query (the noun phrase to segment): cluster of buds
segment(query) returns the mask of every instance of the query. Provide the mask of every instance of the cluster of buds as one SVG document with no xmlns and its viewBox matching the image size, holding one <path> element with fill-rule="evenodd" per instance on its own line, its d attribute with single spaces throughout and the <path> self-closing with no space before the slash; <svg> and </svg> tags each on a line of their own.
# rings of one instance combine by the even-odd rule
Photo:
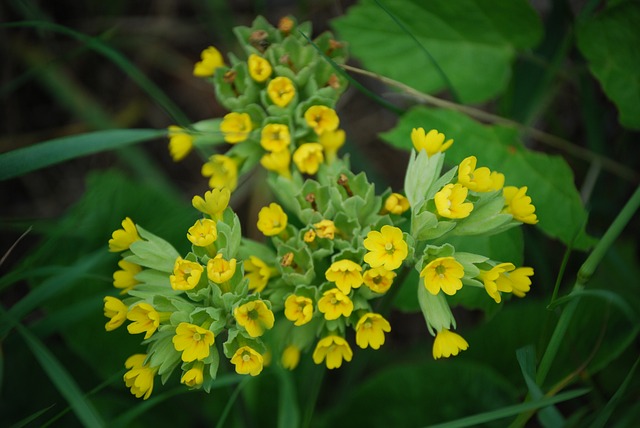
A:
<svg viewBox="0 0 640 428">
<path fill-rule="evenodd" d="M 176 160 L 184 156 L 194 144 L 201 149 L 207 146 L 207 128 L 215 128 L 232 147 L 224 154 L 208 155 L 202 170 L 213 190 L 192 199 L 193 206 L 204 215 L 185 234 L 193 249 L 183 257 L 169 244 L 126 218 L 109 242 L 110 250 L 123 255 L 113 281 L 126 297 L 105 297 L 106 330 L 112 330 L 126 323 L 130 334 L 144 334 L 145 354 L 135 354 L 126 361 L 125 383 L 137 397 L 149 398 L 157 374 L 163 383 L 179 366 L 182 384 L 209 390 L 221 365 L 221 352 L 239 374 L 258 375 L 275 355 L 284 368 L 295 369 L 302 353 L 311 353 L 312 360 L 332 370 L 353 359 L 353 347 L 380 349 L 392 327 L 380 309 L 380 301 L 413 267 L 421 279 L 415 290 L 429 331 L 434 337 L 433 358 L 450 357 L 469 347 L 466 341 L 453 330 L 457 327 L 447 299 L 465 287 L 482 288 L 498 304 L 507 293 L 523 297 L 530 288 L 533 269 L 455 249 L 452 237 L 496 234 L 525 223 L 536 224 L 535 209 L 524 188 L 505 186 L 505 175 L 478 165 L 473 155 L 443 174 L 444 152 L 454 143 L 436 130 L 414 129 L 410 137 L 414 146 L 405 177 L 404 193 L 377 192 L 364 173 L 353 174 L 347 157 L 336 156 L 345 138 L 333 106 L 346 86 L 327 59 L 345 60 L 344 46 L 327 33 L 310 42 L 310 27 L 285 17 L 276 29 L 259 17 L 250 28 L 235 29 L 248 57 L 246 63 L 232 56 L 229 68 L 215 48 L 205 50 L 193 73 L 211 80 L 220 103 L 231 110 L 221 121 L 196 124 L 191 130 L 170 128 L 170 150 Z M 240 221 L 228 204 L 239 175 L 260 163 L 268 172 L 268 182 L 276 201 L 260 209 L 256 227 L 271 241 L 264 243 L 243 238 Z"/>
</svg>

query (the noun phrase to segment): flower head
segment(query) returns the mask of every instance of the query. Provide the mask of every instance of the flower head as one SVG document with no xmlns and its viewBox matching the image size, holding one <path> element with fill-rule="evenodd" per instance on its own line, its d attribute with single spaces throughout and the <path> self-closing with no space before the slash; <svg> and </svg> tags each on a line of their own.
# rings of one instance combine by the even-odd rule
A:
<svg viewBox="0 0 640 428">
<path fill-rule="evenodd" d="M 220 125 L 220 130 L 224 136 L 224 140 L 228 143 L 234 144 L 245 141 L 248 137 L 252 129 L 251 117 L 246 113 L 231 112 L 225 115 Z"/>
<path fill-rule="evenodd" d="M 191 290 L 199 283 L 201 276 L 204 271 L 204 267 L 198 263 L 185 260 L 180 257 L 179 256 L 174 265 L 173 275 L 170 276 L 170 284 L 174 290 L 180 290 L 184 291 Z"/>
<path fill-rule="evenodd" d="M 505 178 L 504 175 L 495 171 L 491 172 L 489 168 L 485 167 L 476 168 L 477 160 L 475 156 L 469 156 L 460 163 L 458 170 L 458 182 L 470 190 L 478 192 L 486 192 L 499 190 L 503 187 Z"/>
<path fill-rule="evenodd" d="M 267 93 L 271 101 L 276 105 L 280 107 L 286 107 L 293 99 L 296 93 L 295 87 L 289 78 L 280 76 L 270 81 L 267 87 Z"/>
<path fill-rule="evenodd" d="M 248 289 L 259 293 L 263 291 L 272 275 L 274 274 L 275 269 L 269 266 L 261 259 L 255 256 L 248 256 L 250 257 L 243 262 L 245 276 L 249 281 Z"/>
<path fill-rule="evenodd" d="M 136 241 L 141 239 L 133 222 L 128 216 L 122 222 L 122 229 L 117 230 L 112 233 L 112 237 L 109 241 L 109 252 L 119 252 L 128 250 L 131 244 Z"/>
<path fill-rule="evenodd" d="M 339 125 L 339 118 L 334 109 L 323 105 L 313 105 L 307 109 L 304 115 L 305 120 L 309 127 L 313 128 L 317 135 L 321 135 L 328 131 L 335 131 Z"/>
<path fill-rule="evenodd" d="M 193 71 L 193 75 L 199 77 L 208 77 L 213 76 L 216 69 L 225 65 L 221 54 L 214 46 L 210 46 L 201 52 L 201 61 L 196 63 Z"/>
<path fill-rule="evenodd" d="M 264 360 L 262 355 L 249 346 L 242 346 L 236 351 L 231 359 L 231 363 L 235 364 L 235 369 L 238 374 L 249 374 L 252 376 L 256 376 L 262 372 Z"/>
<path fill-rule="evenodd" d="M 334 222 L 330 220 L 324 219 L 319 222 L 314 224 L 315 232 L 318 238 L 326 238 L 332 240 L 335 236 L 336 228 Z"/>
<path fill-rule="evenodd" d="M 309 243 L 314 242 L 317 236 L 317 234 L 314 229 L 309 229 L 304 233 L 303 238 L 304 242 Z"/>
<path fill-rule="evenodd" d="M 178 162 L 187 156 L 193 147 L 193 136 L 188 133 L 182 128 L 175 125 L 168 126 L 169 146 L 169 151 L 173 161 Z"/>
<path fill-rule="evenodd" d="M 268 170 L 273 171 L 286 178 L 291 178 L 290 166 L 291 160 L 291 154 L 287 147 L 284 149 L 279 151 L 267 152 L 260 160 L 261 165 Z"/>
<path fill-rule="evenodd" d="M 122 259 L 118 263 L 118 265 L 122 270 L 115 271 L 113 275 L 113 281 L 114 287 L 121 289 L 121 294 L 126 294 L 141 282 L 137 280 L 136 281 L 135 276 L 142 271 L 142 267 L 134 263 Z"/>
<path fill-rule="evenodd" d="M 503 188 L 503 193 L 506 205 L 503 211 L 512 215 L 517 220 L 529 224 L 536 224 L 538 221 L 535 212 L 535 208 L 530 197 L 526 195 L 527 190 L 526 186 L 519 188 L 512 186 L 507 186 Z"/>
<path fill-rule="evenodd" d="M 384 212 L 400 215 L 407 211 L 410 207 L 408 199 L 404 196 L 398 193 L 393 193 L 384 201 Z"/>
<path fill-rule="evenodd" d="M 272 152 L 279 152 L 288 148 L 291 142 L 290 132 L 288 126 L 284 124 L 274 123 L 266 124 L 261 131 L 260 145 L 266 150 Z"/>
<path fill-rule="evenodd" d="M 319 364 L 325 361 L 327 369 L 339 368 L 344 360 L 348 362 L 352 360 L 353 352 L 346 340 L 342 337 L 335 335 L 329 335 L 320 340 L 317 344 L 312 356 L 314 363 Z"/>
<path fill-rule="evenodd" d="M 318 141 L 322 146 L 324 150 L 325 156 L 328 163 L 331 163 L 336 157 L 338 151 L 344 144 L 346 140 L 346 135 L 344 130 L 340 129 L 337 129 L 332 131 L 326 130 L 319 136 Z"/>
<path fill-rule="evenodd" d="M 318 302 L 318 310 L 323 313 L 326 320 L 334 320 L 340 318 L 341 316 L 348 317 L 350 316 L 353 310 L 353 303 L 349 297 L 336 288 L 324 291 L 323 295 Z"/>
<path fill-rule="evenodd" d="M 443 329 L 437 333 L 433 346 L 433 356 L 435 360 L 443 357 L 447 358 L 451 356 L 456 356 L 461 351 L 468 349 L 468 344 L 464 338 L 457 334 L 447 329 Z"/>
<path fill-rule="evenodd" d="M 442 217 L 453 219 L 461 219 L 469 216 L 469 215 L 473 209 L 473 204 L 470 202 L 464 202 L 467 196 L 468 192 L 467 188 L 458 183 L 454 184 L 451 183 L 446 185 L 438 192 L 434 195 L 434 200 L 438 214 Z"/>
<path fill-rule="evenodd" d="M 207 265 L 207 277 L 213 282 L 217 284 L 221 284 L 231 279 L 235 273 L 237 262 L 235 258 L 228 260 L 224 259 L 222 254 L 220 253 L 213 258 L 208 260 Z"/>
<path fill-rule="evenodd" d="M 148 399 L 153 390 L 154 378 L 158 368 L 151 368 L 148 364 L 144 364 L 147 354 L 136 354 L 129 357 L 125 362 L 125 368 L 130 369 L 124 374 L 123 379 L 126 385 L 130 390 L 132 394 L 139 398 L 143 397 L 144 400 Z"/>
<path fill-rule="evenodd" d="M 368 313 L 362 316 L 356 325 L 356 342 L 358 346 L 364 349 L 368 347 L 368 346 L 374 349 L 378 349 L 384 344 L 385 340 L 384 332 L 390 332 L 391 328 L 389 322 L 379 314 L 372 313 Z"/>
<path fill-rule="evenodd" d="M 181 358 L 183 362 L 201 361 L 208 357 L 210 353 L 210 348 L 215 342 L 214 333 L 209 330 L 193 324 L 182 322 L 176 328 L 176 333 L 172 340 L 174 347 L 178 352 L 182 352 Z"/>
<path fill-rule="evenodd" d="M 252 79 L 257 82 L 261 83 L 267 80 L 271 76 L 272 72 L 272 68 L 268 60 L 259 56 L 255 54 L 251 54 L 247 60 L 249 73 Z"/>
<path fill-rule="evenodd" d="M 274 324 L 274 314 L 267 306 L 263 300 L 255 300 L 244 304 L 235 308 L 234 313 L 234 317 L 238 325 L 244 327 L 248 334 L 252 337 L 258 337 L 264 334 L 265 331 L 271 329 Z"/>
<path fill-rule="evenodd" d="M 200 247 L 206 247 L 214 242 L 217 238 L 217 231 L 216 222 L 210 219 L 198 219 L 188 230 L 187 239 L 194 245 Z"/>
<path fill-rule="evenodd" d="M 501 297 L 500 292 L 510 292 L 512 287 L 504 287 L 508 285 L 508 281 L 502 281 L 499 285 L 497 281 L 501 274 L 514 270 L 515 266 L 511 263 L 501 263 L 491 268 L 489 271 L 480 270 L 479 279 L 482 280 L 485 287 L 485 291 L 493 298 L 496 303 L 501 303 Z"/>
<path fill-rule="evenodd" d="M 190 369 L 183 373 L 181 378 L 181 382 L 191 388 L 195 388 L 201 386 L 203 383 L 204 378 L 203 369 L 204 365 L 200 362 L 196 362 Z"/>
<path fill-rule="evenodd" d="M 121 326 L 125 321 L 127 316 L 128 308 L 122 301 L 114 297 L 106 296 L 104 299 L 104 316 L 110 319 L 105 325 L 106 331 L 112 331 Z"/>
<path fill-rule="evenodd" d="M 289 370 L 294 370 L 297 366 L 299 362 L 300 358 L 300 348 L 294 345 L 289 345 L 283 351 L 281 359 L 281 363 L 283 367 Z"/>
<path fill-rule="evenodd" d="M 271 203 L 268 207 L 263 207 L 259 212 L 258 217 L 257 228 L 266 236 L 274 236 L 279 234 L 286 228 L 288 219 L 281 206 L 275 203 Z"/>
<path fill-rule="evenodd" d="M 194 208 L 203 213 L 208 215 L 214 219 L 221 219 L 224 211 L 227 207 L 230 199 L 231 190 L 227 188 L 215 188 L 205 193 L 204 198 L 198 195 L 194 196 L 192 200 L 192 204 Z"/>
<path fill-rule="evenodd" d="M 388 270 L 383 267 L 379 267 L 377 268 L 372 268 L 364 272 L 363 277 L 363 281 L 366 286 L 373 291 L 381 294 L 387 292 L 392 284 L 395 277 L 396 277 L 396 273 Z"/>
<path fill-rule="evenodd" d="M 407 244 L 404 240 L 402 230 L 394 226 L 384 225 L 380 231 L 370 231 L 363 243 L 368 252 L 364 257 L 364 261 L 369 264 L 372 268 L 383 267 L 388 270 L 398 269 L 408 254 L 408 248 Z"/>
<path fill-rule="evenodd" d="M 445 135 L 434 129 L 425 134 L 425 130 L 422 128 L 413 128 L 411 135 L 411 140 L 416 151 L 425 150 L 429 157 L 439 152 L 443 152 L 449 148 L 453 143 L 453 139 L 450 139 L 445 142 Z"/>
<path fill-rule="evenodd" d="M 307 323 L 312 319 L 313 313 L 313 302 L 310 298 L 291 294 L 285 301 L 285 309 L 284 313 L 286 318 L 291 321 L 297 326 L 301 326 Z"/>
<path fill-rule="evenodd" d="M 533 268 L 529 267 L 520 267 L 508 272 L 506 271 L 500 274 L 500 276 L 496 279 L 496 283 L 500 291 L 511 292 L 518 297 L 524 297 L 526 293 L 530 290 L 531 282 L 530 276 L 534 274 Z"/>
<path fill-rule="evenodd" d="M 363 284 L 362 271 L 362 267 L 358 264 L 350 260 L 344 259 L 332 263 L 325 273 L 325 276 L 328 281 L 334 282 L 340 291 L 345 294 L 349 294 L 352 288 L 358 288 Z"/>
<path fill-rule="evenodd" d="M 149 339 L 160 325 L 160 315 L 149 303 L 141 302 L 132 307 L 127 314 L 127 319 L 133 322 L 126 326 L 130 334 L 134 334 L 145 333 L 144 340 Z"/>
<path fill-rule="evenodd" d="M 224 155 L 216 154 L 210 157 L 208 162 L 204 163 L 201 169 L 201 172 L 204 177 L 210 177 L 209 182 L 209 187 L 214 188 L 228 188 L 231 192 L 236 188 L 238 176 L 238 165 L 232 158 Z"/>
<path fill-rule="evenodd" d="M 456 291 L 462 288 L 462 283 L 461 279 L 464 275 L 464 267 L 452 257 L 441 257 L 433 260 L 426 265 L 420 273 L 420 276 L 424 278 L 424 284 L 426 288 L 431 294 L 436 295 L 441 290 L 448 295 L 454 295 Z"/>
<path fill-rule="evenodd" d="M 293 155 L 293 159 L 300 172 L 312 175 L 318 171 L 320 164 L 324 161 L 323 146 L 318 143 L 302 143 L 296 150 Z"/>
</svg>

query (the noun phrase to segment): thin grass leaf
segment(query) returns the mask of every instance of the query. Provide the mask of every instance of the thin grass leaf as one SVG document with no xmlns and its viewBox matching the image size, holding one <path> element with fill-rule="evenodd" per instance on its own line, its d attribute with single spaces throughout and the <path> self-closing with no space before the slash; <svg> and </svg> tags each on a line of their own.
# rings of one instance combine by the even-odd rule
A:
<svg viewBox="0 0 640 428">
<path fill-rule="evenodd" d="M 535 382 L 535 352 L 533 346 L 527 346 L 516 351 L 517 359 L 521 369 L 522 374 L 526 382 L 530 397 L 534 400 L 539 400 L 543 398 L 544 394 L 540 388 Z M 556 427 L 565 425 L 565 420 L 557 409 L 553 405 L 540 410 L 539 415 L 539 420 L 544 427 Z"/>
<path fill-rule="evenodd" d="M 539 400 L 506 407 L 492 411 L 471 416 L 444 423 L 429 426 L 429 428 L 457 428 L 473 426 L 513 416 L 525 412 L 538 409 L 561 402 L 570 400 L 586 394 L 591 390 L 585 388 L 559 394 L 554 397 L 550 397 Z"/>
<path fill-rule="evenodd" d="M 223 428 L 227 417 L 231 409 L 243 387 L 247 384 L 250 379 L 251 378 L 245 377 L 241 381 L 237 386 L 229 398 L 215 428 Z"/>
<path fill-rule="evenodd" d="M 574 299 L 580 297 L 593 297 L 602 299 L 618 307 L 625 315 L 628 319 L 634 323 L 638 321 L 638 316 L 626 300 L 621 296 L 619 294 L 609 290 L 595 289 L 591 290 L 585 290 L 575 291 L 566 296 L 557 299 L 548 306 L 548 310 L 552 310 L 559 306 L 569 302 Z"/>
<path fill-rule="evenodd" d="M 83 425 L 89 427 L 101 427 L 105 426 L 103 419 L 93 406 L 87 399 L 73 378 L 43 343 L 6 311 L 0 307 L 0 315 L 3 319 L 3 323 L 15 327 L 24 340 L 34 356 L 38 361 L 43 369 L 47 374 L 49 378 L 69 404 L 74 413 Z"/>
<path fill-rule="evenodd" d="M 50 22 L 42 21 L 23 21 L 0 24 L 0 27 L 8 28 L 25 27 L 49 30 L 69 36 L 78 40 L 84 43 L 91 49 L 101 54 L 110 60 L 122 70 L 136 83 L 157 103 L 161 106 L 176 123 L 184 127 L 188 126 L 190 122 L 185 115 L 162 90 L 124 56 L 118 51 L 98 39 L 76 31 L 64 26 Z"/>
<path fill-rule="evenodd" d="M 280 368 L 277 369 L 277 374 L 279 382 L 278 425 L 276 425 L 280 428 L 296 427 L 300 426 L 300 414 L 295 386 L 291 373 L 287 370 Z"/>
<path fill-rule="evenodd" d="M 166 131 L 149 129 L 131 129 L 127 130 L 106 130 L 55 139 L 27 147 L 0 154 L 0 181 L 19 176 L 32 171 L 78 157 L 114 149 L 160 137 L 166 135 Z"/>
<path fill-rule="evenodd" d="M 37 412 L 25 418 L 11 426 L 10 428 L 21 428 L 27 426 L 41 416 L 50 410 L 54 407 L 55 407 L 55 404 L 52 405 Z"/>
<path fill-rule="evenodd" d="M 628 374 L 616 392 L 605 406 L 596 419 L 590 426 L 590 428 L 600 428 L 605 427 L 610 417 L 613 413 L 620 402 L 628 386 L 631 381 L 640 362 L 640 358 L 638 358 L 630 370 Z"/>
</svg>

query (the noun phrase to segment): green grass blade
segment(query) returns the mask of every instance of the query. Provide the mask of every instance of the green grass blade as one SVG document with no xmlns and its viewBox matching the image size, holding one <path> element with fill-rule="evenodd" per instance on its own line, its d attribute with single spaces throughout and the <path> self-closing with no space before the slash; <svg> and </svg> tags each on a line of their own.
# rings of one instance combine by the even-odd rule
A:
<svg viewBox="0 0 640 428">
<path fill-rule="evenodd" d="M 300 414 L 294 381 L 293 380 L 292 375 L 288 370 L 280 368 L 276 368 L 279 384 L 278 423 L 278 427 L 283 428 L 300 426 Z"/>
<path fill-rule="evenodd" d="M 249 377 L 244 377 L 238 384 L 231 395 L 228 399 L 226 404 L 215 428 L 223 428 L 227 417 L 240 392 L 250 379 Z"/>
<path fill-rule="evenodd" d="M 622 296 L 610 290 L 595 289 L 591 290 L 585 290 L 575 291 L 566 296 L 557 299 L 547 307 L 551 310 L 578 297 L 593 297 L 602 299 L 618 307 L 625 315 L 629 320 L 635 323 L 638 322 L 638 316 L 626 300 Z"/>
<path fill-rule="evenodd" d="M 6 311 L 0 307 L 0 315 L 3 320 L 3 324 L 9 324 L 16 328 L 37 360 L 52 382 L 67 401 L 75 414 L 84 426 L 91 427 L 100 427 L 105 426 L 103 419 L 87 399 L 75 381 L 63 366 L 35 335 L 19 323 Z"/>
<path fill-rule="evenodd" d="M 106 130 L 55 139 L 6 153 L 0 154 L 0 181 L 19 176 L 32 171 L 78 157 L 114 149 L 167 135 L 165 130 L 141 129 L 131 129 L 129 130 Z"/>
<path fill-rule="evenodd" d="M 27 426 L 38 418 L 42 415 L 47 412 L 54 407 L 55 407 L 55 404 L 54 404 L 35 413 L 25 418 L 11 426 L 10 428 L 21 428 Z"/>
<path fill-rule="evenodd" d="M 50 22 L 42 21 L 23 21 L 0 24 L 0 28 L 7 28 L 26 27 L 49 30 L 69 36 L 83 43 L 88 47 L 104 56 L 110 60 L 122 70 L 136 83 L 171 116 L 174 122 L 184 127 L 188 126 L 190 122 L 185 115 L 162 90 L 124 56 L 118 51 L 98 39 L 76 31 L 64 26 Z"/>
<path fill-rule="evenodd" d="M 640 358 L 638 358 L 630 370 L 628 374 L 620 386 L 593 423 L 589 428 L 602 428 L 606 426 L 609 419 L 618 405 L 634 375 L 637 368 L 640 362 Z"/>
<path fill-rule="evenodd" d="M 480 424 L 513 416 L 528 411 L 543 408 L 554 404 L 572 399 L 587 394 L 590 390 L 585 388 L 559 394 L 554 397 L 550 397 L 539 400 L 506 407 L 492 411 L 471 416 L 444 423 L 429 426 L 429 428 L 459 428 L 479 425 Z"/>
</svg>

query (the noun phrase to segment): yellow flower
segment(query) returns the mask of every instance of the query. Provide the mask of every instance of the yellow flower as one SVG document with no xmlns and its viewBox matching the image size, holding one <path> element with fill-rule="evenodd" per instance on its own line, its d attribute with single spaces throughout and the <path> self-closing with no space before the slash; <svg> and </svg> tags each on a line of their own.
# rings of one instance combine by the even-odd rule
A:
<svg viewBox="0 0 640 428">
<path fill-rule="evenodd" d="M 189 134 L 182 128 L 175 125 L 168 126 L 169 146 L 169 151 L 173 161 L 178 162 L 187 156 L 193 147 L 193 136 Z"/>
<path fill-rule="evenodd" d="M 257 376 L 263 370 L 263 356 L 253 349 L 247 346 L 242 346 L 236 351 L 231 359 L 231 363 L 235 364 L 235 369 L 238 374 L 249 374 L 252 376 Z"/>
<path fill-rule="evenodd" d="M 433 356 L 435 360 L 443 357 L 447 358 L 451 356 L 456 356 L 461 351 L 468 349 L 468 344 L 464 338 L 457 334 L 446 329 L 443 329 L 437 333 L 433 346 Z"/>
<path fill-rule="evenodd" d="M 364 349 L 369 346 L 374 349 L 378 349 L 384 344 L 385 340 L 384 332 L 390 332 L 391 328 L 389 322 L 380 315 L 373 313 L 367 313 L 356 323 L 356 342 L 358 346 Z"/>
<path fill-rule="evenodd" d="M 199 283 L 201 276 L 204 271 L 203 266 L 196 262 L 192 262 L 178 257 L 174 265 L 173 275 L 170 276 L 170 283 L 173 289 L 182 291 L 191 290 Z"/>
<path fill-rule="evenodd" d="M 223 155 L 216 154 L 211 156 L 208 161 L 202 167 L 201 172 L 204 177 L 210 177 L 209 182 L 209 187 L 214 188 L 228 188 L 231 192 L 236 188 L 238 176 L 238 164 L 230 157 Z"/>
<path fill-rule="evenodd" d="M 331 265 L 325 272 L 325 276 L 327 280 L 335 283 L 340 291 L 345 294 L 349 294 L 352 288 L 358 288 L 363 284 L 362 271 L 362 267 L 353 261 L 344 259 L 334 262 Z"/>
<path fill-rule="evenodd" d="M 526 293 L 530 290 L 531 281 L 529 277 L 534 275 L 533 267 L 521 267 L 511 271 L 502 272 L 496 281 L 499 290 L 502 291 L 510 292 L 519 297 L 524 297 Z"/>
<path fill-rule="evenodd" d="M 200 247 L 206 247 L 214 242 L 217 238 L 217 231 L 216 222 L 210 219 L 198 219 L 188 230 L 187 239 L 194 245 Z"/>
<path fill-rule="evenodd" d="M 509 282 L 502 281 L 499 285 L 497 281 L 500 276 L 505 272 L 513 271 L 516 267 L 511 263 L 501 263 L 491 268 L 489 271 L 480 270 L 480 274 L 478 278 L 482 281 L 485 287 L 485 291 L 493 298 L 496 303 L 501 303 L 501 297 L 500 292 L 511 292 L 511 286 L 505 287 Z"/>
<path fill-rule="evenodd" d="M 172 339 L 174 347 L 178 352 L 182 352 L 181 358 L 183 362 L 201 361 L 208 357 L 210 353 L 210 348 L 215 342 L 214 333 L 209 330 L 193 324 L 182 322 L 176 328 L 176 334 Z"/>
<path fill-rule="evenodd" d="M 337 129 L 333 131 L 326 131 L 322 133 L 319 137 L 318 141 L 322 146 L 324 150 L 325 156 L 328 163 L 334 162 L 338 151 L 344 144 L 346 139 L 346 135 L 344 130 L 340 129 Z"/>
<path fill-rule="evenodd" d="M 300 172 L 312 175 L 318 171 L 320 164 L 324 161 L 323 146 L 318 143 L 302 143 L 296 150 L 293 155 L 293 160 Z"/>
<path fill-rule="evenodd" d="M 313 242 L 316 238 L 317 235 L 315 231 L 316 230 L 310 229 L 306 231 L 303 237 L 304 242 L 309 243 Z"/>
<path fill-rule="evenodd" d="M 287 125 L 275 123 L 272 123 L 265 125 L 261 131 L 261 137 L 260 144 L 265 150 L 273 152 L 279 152 L 284 150 L 288 150 L 291 140 L 290 132 Z"/>
<path fill-rule="evenodd" d="M 469 156 L 460 163 L 458 170 L 458 182 L 470 190 L 478 192 L 486 192 L 499 190 L 503 187 L 505 178 L 504 175 L 495 171 L 491 172 L 489 168 L 485 167 L 476 168 L 477 160 L 475 156 Z"/>
<path fill-rule="evenodd" d="M 122 270 L 115 271 L 113 275 L 113 283 L 115 288 L 121 289 L 121 294 L 125 294 L 134 288 L 134 287 L 141 282 L 135 279 L 135 276 L 142 271 L 142 267 L 134 263 L 122 259 L 118 263 L 118 265 Z"/>
<path fill-rule="evenodd" d="M 127 317 L 128 307 L 120 300 L 114 297 L 106 296 L 104 299 L 104 316 L 110 319 L 105 325 L 106 331 L 112 331 L 119 327 L 123 324 Z"/>
<path fill-rule="evenodd" d="M 204 366 L 202 362 L 196 362 L 193 367 L 188 370 L 184 372 L 181 378 L 181 382 L 191 388 L 202 386 L 204 378 L 203 370 Z"/>
<path fill-rule="evenodd" d="M 252 79 L 257 82 L 261 83 L 267 80 L 271 76 L 272 72 L 272 68 L 269 61 L 255 54 L 251 54 L 248 59 L 248 65 L 249 73 Z"/>
<path fill-rule="evenodd" d="M 227 207 L 230 199 L 231 190 L 227 188 L 214 188 L 214 189 L 206 192 L 203 199 L 202 197 L 197 195 L 193 197 L 192 202 L 193 207 L 199 211 L 210 216 L 214 219 L 221 219 L 224 211 Z"/>
<path fill-rule="evenodd" d="M 429 157 L 437 153 L 446 151 L 453 143 L 453 139 L 450 139 L 445 142 L 445 135 L 439 132 L 435 129 L 431 129 L 426 135 L 424 129 L 420 127 L 421 128 L 413 128 L 411 135 L 411 139 L 414 147 L 418 152 L 425 149 Z"/>
<path fill-rule="evenodd" d="M 319 364 L 325 361 L 327 369 L 339 368 L 344 360 L 348 362 L 352 360 L 353 353 L 349 345 L 345 339 L 336 335 L 329 335 L 319 341 L 314 351 L 312 356 L 314 363 Z"/>
<path fill-rule="evenodd" d="M 214 46 L 210 46 L 201 52 L 201 61 L 196 63 L 193 71 L 193 75 L 199 77 L 206 77 L 213 76 L 216 69 L 225 65 L 221 54 Z"/>
<path fill-rule="evenodd" d="M 383 213 L 390 213 L 400 215 L 408 210 L 410 207 L 408 199 L 402 195 L 398 193 L 393 193 L 385 200 Z"/>
<path fill-rule="evenodd" d="M 255 300 L 244 304 L 235 308 L 234 312 L 234 316 L 238 325 L 244 327 L 248 334 L 254 338 L 263 335 L 265 331 L 271 329 L 274 324 L 274 314 L 267 306 L 263 300 Z"/>
<path fill-rule="evenodd" d="M 335 131 L 339 125 L 339 118 L 335 110 L 323 105 L 315 105 L 308 108 L 304 114 L 305 120 L 309 127 L 313 128 L 317 135 L 321 135 L 328 131 Z"/>
<path fill-rule="evenodd" d="M 284 313 L 286 318 L 291 321 L 297 326 L 301 326 L 307 323 L 312 319 L 313 313 L 313 303 L 311 299 L 306 297 L 290 294 L 285 301 L 285 309 Z"/>
<path fill-rule="evenodd" d="M 503 211 L 512 215 L 517 220 L 529 224 L 536 224 L 538 221 L 535 212 L 535 206 L 531 203 L 532 201 L 530 197 L 526 195 L 527 190 L 526 186 L 519 188 L 512 186 L 507 186 L 503 188 L 503 194 L 505 198 L 505 203 L 506 205 Z"/>
<path fill-rule="evenodd" d="M 121 223 L 123 228 L 117 230 L 112 233 L 112 237 L 109 241 L 109 252 L 119 252 L 128 250 L 131 244 L 136 241 L 141 239 L 133 222 L 128 216 Z"/>
<path fill-rule="evenodd" d="M 157 372 L 158 368 L 152 368 L 147 364 L 143 364 L 147 356 L 146 354 L 134 354 L 125 360 L 125 367 L 129 370 L 124 374 L 123 379 L 127 387 L 130 388 L 131 393 L 137 397 L 135 398 L 140 398 L 144 396 L 144 400 L 148 399 L 153 390 L 154 377 Z"/>
<path fill-rule="evenodd" d="M 291 102 L 295 95 L 296 91 L 295 87 L 289 78 L 280 76 L 270 81 L 267 87 L 267 93 L 272 102 L 279 107 L 286 107 Z"/>
<path fill-rule="evenodd" d="M 293 345 L 288 345 L 284 350 L 281 359 L 281 363 L 283 367 L 289 370 L 294 370 L 297 366 L 299 362 L 300 358 L 300 350 L 297 346 Z"/>
<path fill-rule="evenodd" d="M 383 267 L 376 268 L 372 268 L 364 272 L 363 277 L 363 283 L 373 291 L 381 294 L 387 292 L 392 284 L 395 277 L 396 277 L 396 273 L 388 270 Z"/>
<path fill-rule="evenodd" d="M 287 147 L 285 149 L 278 151 L 269 152 L 262 156 L 260 162 L 263 167 L 268 170 L 273 171 L 286 178 L 291 178 L 290 166 L 291 160 L 291 154 Z"/>
<path fill-rule="evenodd" d="M 460 184 L 450 184 L 452 183 L 446 185 L 438 192 L 434 195 L 434 200 L 438 214 L 442 217 L 453 219 L 459 219 L 468 217 L 473 209 L 473 204 L 470 202 L 464 202 L 468 193 L 468 189 Z"/>
<path fill-rule="evenodd" d="M 396 227 L 385 225 L 379 231 L 370 231 L 363 243 L 368 252 L 364 257 L 364 261 L 369 264 L 372 268 L 383 267 L 388 270 L 398 269 L 408 254 L 408 248 L 407 244 L 404 240 L 402 230 Z"/>
<path fill-rule="evenodd" d="M 129 333 L 134 334 L 145 333 L 144 340 L 149 339 L 160 325 L 160 315 L 150 304 L 142 302 L 132 307 L 127 314 L 127 320 L 133 321 L 127 327 Z"/>
<path fill-rule="evenodd" d="M 207 277 L 213 282 L 217 284 L 221 284 L 231 279 L 235 273 L 237 262 L 235 258 L 228 260 L 224 259 L 222 254 L 220 253 L 213 258 L 208 260 L 207 265 Z"/>
<path fill-rule="evenodd" d="M 248 289 L 258 293 L 263 291 L 272 275 L 276 275 L 277 270 L 269 266 L 261 259 L 255 256 L 249 256 L 249 258 L 243 262 L 245 275 L 243 276 L 248 279 L 249 282 Z"/>
<path fill-rule="evenodd" d="M 336 229 L 334 222 L 330 220 L 324 219 L 319 222 L 314 224 L 315 231 L 318 238 L 325 238 L 333 240 L 335 235 Z"/>
<path fill-rule="evenodd" d="M 341 316 L 348 317 L 350 316 L 353 310 L 353 303 L 349 297 L 336 288 L 325 291 L 322 298 L 318 302 L 318 310 L 323 313 L 326 320 L 334 320 L 340 318 Z"/>
<path fill-rule="evenodd" d="M 456 291 L 462 288 L 462 283 L 461 279 L 464 275 L 464 267 L 452 257 L 440 257 L 428 263 L 420 273 L 420 277 L 424 277 L 424 284 L 426 288 L 431 294 L 436 295 L 441 290 L 448 295 L 454 295 Z"/>
<path fill-rule="evenodd" d="M 271 203 L 268 207 L 263 207 L 259 212 L 258 217 L 257 228 L 266 236 L 276 236 L 286 228 L 288 219 L 281 206 L 275 203 Z"/>
<path fill-rule="evenodd" d="M 228 143 L 234 144 L 245 141 L 248 137 L 252 129 L 251 117 L 246 113 L 231 112 L 225 115 L 220 125 L 220 130 L 224 136 L 224 140 Z"/>
</svg>

